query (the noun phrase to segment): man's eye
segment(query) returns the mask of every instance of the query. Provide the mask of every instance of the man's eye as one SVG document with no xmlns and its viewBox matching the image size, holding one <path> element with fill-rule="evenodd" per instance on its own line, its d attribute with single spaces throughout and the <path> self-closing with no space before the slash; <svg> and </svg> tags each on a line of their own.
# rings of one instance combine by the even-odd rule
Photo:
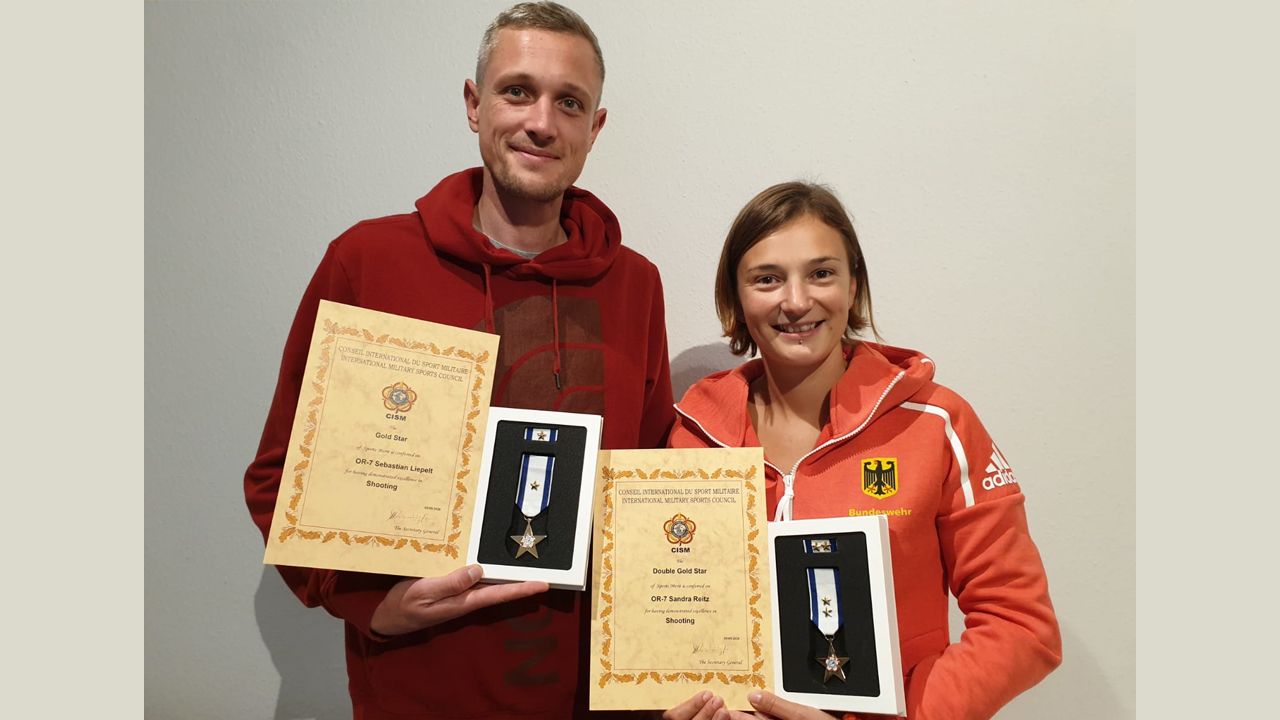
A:
<svg viewBox="0 0 1280 720">
<path fill-rule="evenodd" d="M 561 102 L 567 109 L 574 110 L 580 110 L 583 106 L 580 102 L 575 99 L 571 98 L 566 99 Z"/>
<path fill-rule="evenodd" d="M 513 97 L 517 97 L 517 98 L 525 96 L 525 91 L 519 87 L 513 86 L 505 89 L 503 93 Z"/>
</svg>

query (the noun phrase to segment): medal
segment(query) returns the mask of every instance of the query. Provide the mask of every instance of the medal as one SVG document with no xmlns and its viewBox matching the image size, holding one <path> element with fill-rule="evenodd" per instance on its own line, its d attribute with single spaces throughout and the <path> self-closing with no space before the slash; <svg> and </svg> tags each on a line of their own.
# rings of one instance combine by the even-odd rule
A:
<svg viewBox="0 0 1280 720">
<path fill-rule="evenodd" d="M 522 535 L 509 536 L 517 545 L 516 559 L 528 553 L 538 559 L 537 545 L 547 537 L 534 534 L 531 520 L 548 507 L 551 494 L 551 485 L 555 458 L 553 456 L 525 453 L 521 459 L 520 479 L 515 503 L 526 521 L 526 527 Z M 549 434 L 549 439 L 554 440 L 556 430 L 546 430 L 535 428 L 525 428 L 525 439 L 536 439 L 529 436 L 540 432 Z"/>
<path fill-rule="evenodd" d="M 839 581 L 837 568 L 807 568 L 810 603 L 810 616 L 813 623 L 828 642 L 828 652 L 826 656 L 820 656 L 815 659 L 823 667 L 825 674 L 823 680 L 824 685 L 833 676 L 837 676 L 843 682 L 846 678 L 844 666 L 848 661 L 848 657 L 838 656 L 834 647 L 833 638 L 842 626 L 842 617 L 838 591 Z M 827 543 L 825 550 L 811 548 L 811 552 L 831 552 L 830 541 L 813 541 L 813 543 Z"/>
</svg>

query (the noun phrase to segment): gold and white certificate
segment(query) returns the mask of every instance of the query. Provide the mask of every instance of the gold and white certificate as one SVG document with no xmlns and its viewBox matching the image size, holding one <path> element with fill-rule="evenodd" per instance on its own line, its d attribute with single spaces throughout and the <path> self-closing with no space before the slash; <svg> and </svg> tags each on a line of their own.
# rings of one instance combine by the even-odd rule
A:
<svg viewBox="0 0 1280 720">
<path fill-rule="evenodd" d="M 738 449 L 636 450 L 602 451 L 596 513 L 590 704 L 591 709 L 667 709 L 705 688 L 721 695 L 730 708 L 748 709 L 747 693 L 772 685 L 772 644 L 763 463 L 761 448 Z"/>
<path fill-rule="evenodd" d="M 438 575 L 463 565 L 468 543 L 476 477 L 498 342 L 497 336 L 321 300 L 264 560 L 268 563 L 413 576 Z"/>
</svg>

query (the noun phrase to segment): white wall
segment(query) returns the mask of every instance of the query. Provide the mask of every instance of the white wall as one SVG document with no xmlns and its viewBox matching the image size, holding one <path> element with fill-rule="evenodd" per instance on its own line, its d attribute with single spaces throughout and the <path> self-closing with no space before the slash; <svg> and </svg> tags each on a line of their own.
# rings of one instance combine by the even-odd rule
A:
<svg viewBox="0 0 1280 720">
<path fill-rule="evenodd" d="M 622 221 L 625 241 L 659 265 L 666 286 L 673 375 L 678 396 L 697 377 L 728 362 L 714 317 L 710 285 L 720 243 L 733 215 L 754 193 L 775 182 L 801 177 L 830 183 L 851 209 L 867 255 L 878 322 L 888 342 L 926 350 L 938 364 L 938 379 L 968 397 L 1015 466 L 1064 632 L 1065 664 L 1000 715 L 1005 718 L 1122 718 L 1134 715 L 1134 21 L 1129 3 L 1028 1 L 972 3 L 577 2 L 571 4 L 591 22 L 605 49 L 609 119 L 579 183 L 609 203 Z M 349 716 L 339 621 L 299 605 L 272 570 L 261 565 L 262 543 L 243 506 L 241 477 L 254 452 L 275 381 L 280 350 L 299 297 L 327 242 L 359 219 L 404 211 L 443 175 L 480 161 L 464 120 L 461 91 L 483 29 L 506 2 L 324 3 L 149 3 L 146 8 L 146 705 L 149 718 L 340 718 Z"/>
</svg>

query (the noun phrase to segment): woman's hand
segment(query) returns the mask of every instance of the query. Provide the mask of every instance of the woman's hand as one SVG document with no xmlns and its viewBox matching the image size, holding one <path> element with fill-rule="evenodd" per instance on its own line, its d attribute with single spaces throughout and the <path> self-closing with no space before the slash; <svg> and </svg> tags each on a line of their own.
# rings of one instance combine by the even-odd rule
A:
<svg viewBox="0 0 1280 720">
<path fill-rule="evenodd" d="M 723 700 L 709 691 L 703 691 L 696 694 L 684 702 L 668 710 L 662 714 L 662 720 L 712 720 L 717 710 L 721 710 L 724 705 Z"/>
<path fill-rule="evenodd" d="M 747 699 L 757 711 L 753 714 L 737 711 L 723 710 L 713 716 L 712 720 L 831 720 L 832 715 L 815 708 L 784 700 L 768 692 L 752 692 Z M 851 714 L 843 714 L 846 720 L 856 717 Z"/>
</svg>

